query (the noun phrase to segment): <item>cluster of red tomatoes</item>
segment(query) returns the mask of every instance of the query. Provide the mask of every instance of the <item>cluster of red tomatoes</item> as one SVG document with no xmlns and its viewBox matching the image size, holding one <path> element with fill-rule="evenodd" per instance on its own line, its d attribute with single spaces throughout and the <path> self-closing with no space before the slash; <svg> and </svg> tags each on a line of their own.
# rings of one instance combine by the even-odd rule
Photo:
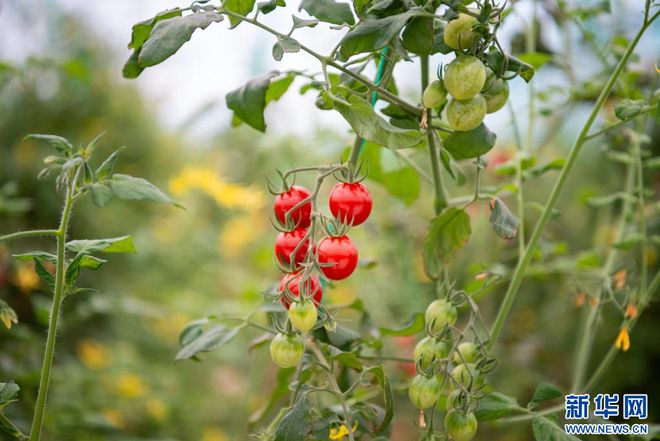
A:
<svg viewBox="0 0 660 441">
<path fill-rule="evenodd" d="M 313 201 L 315 197 L 309 189 L 296 185 L 291 186 L 288 190 L 276 196 L 274 203 L 274 211 L 282 229 L 275 240 L 275 254 L 280 265 L 286 272 L 279 284 L 279 292 L 282 304 L 287 308 L 292 328 L 302 332 L 310 331 L 315 325 L 318 317 L 317 308 L 323 298 L 322 286 L 318 276 L 311 272 L 315 265 L 326 279 L 334 281 L 342 280 L 350 276 L 358 265 L 358 251 L 353 241 L 345 233 L 348 226 L 355 226 L 364 223 L 371 213 L 373 202 L 369 191 L 361 182 L 337 183 L 332 190 L 329 197 L 329 208 L 335 220 L 326 229 L 327 234 L 316 245 L 312 244 L 313 235 L 310 230 L 314 225 Z M 277 334 L 271 345 L 271 355 L 276 364 L 282 367 L 291 367 L 297 365 L 304 351 L 302 341 L 297 334 Z"/>
</svg>

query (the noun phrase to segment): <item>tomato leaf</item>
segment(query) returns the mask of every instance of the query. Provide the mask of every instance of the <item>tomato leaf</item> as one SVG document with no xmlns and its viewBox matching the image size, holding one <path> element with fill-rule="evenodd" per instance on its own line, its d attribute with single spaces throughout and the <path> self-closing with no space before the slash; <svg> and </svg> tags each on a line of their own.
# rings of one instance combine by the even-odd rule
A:
<svg viewBox="0 0 660 441">
<path fill-rule="evenodd" d="M 429 55 L 433 52 L 434 44 L 434 21 L 432 17 L 414 17 L 406 26 L 402 36 L 402 41 L 404 48 L 413 53 L 420 55 Z"/>
<path fill-rule="evenodd" d="M 523 410 L 518 404 L 515 398 L 503 394 L 498 392 L 492 392 L 487 394 L 481 399 L 479 401 L 478 406 L 475 412 L 475 415 L 479 421 L 489 421 L 496 420 L 513 412 Z"/>
<path fill-rule="evenodd" d="M 464 159 L 475 158 L 483 155 L 492 149 L 495 144 L 496 138 L 496 134 L 490 131 L 483 122 L 476 128 L 469 131 L 459 132 L 455 132 L 449 135 L 444 141 L 444 148 L 451 153 L 454 159 L 459 160 Z"/>
<path fill-rule="evenodd" d="M 519 56 L 518 59 L 529 65 L 534 69 L 537 70 L 547 63 L 552 59 L 552 55 L 546 53 L 536 52 L 528 52 Z"/>
<path fill-rule="evenodd" d="M 156 23 L 149 37 L 144 43 L 140 51 L 138 59 L 138 65 L 143 68 L 156 65 L 164 61 L 178 51 L 192 36 L 195 30 L 200 29 L 204 29 L 214 22 L 221 22 L 224 18 L 222 15 L 212 11 L 207 11 L 196 13 L 181 17 L 174 17 L 163 20 Z"/>
<path fill-rule="evenodd" d="M 115 253 L 129 253 L 136 254 L 137 250 L 131 236 L 120 236 L 122 237 L 113 238 L 90 240 L 74 240 L 66 243 L 66 247 L 67 251 L 82 254 L 88 254 L 96 252 Z"/>
<path fill-rule="evenodd" d="M 358 135 L 367 140 L 391 149 L 396 149 L 412 147 L 419 145 L 423 140 L 422 134 L 417 130 L 411 130 L 401 129 L 392 125 L 375 113 L 370 104 L 365 100 L 357 96 L 351 95 L 347 104 L 339 100 L 335 101 L 335 107 Z"/>
<path fill-rule="evenodd" d="M 331 345 L 328 345 L 327 348 L 332 358 L 336 360 L 346 367 L 358 371 L 362 371 L 364 368 L 360 360 L 354 353 L 350 352 L 343 351 Z"/>
<path fill-rule="evenodd" d="M 269 0 L 265 2 L 261 2 L 257 4 L 257 7 L 260 12 L 264 14 L 268 14 L 274 10 L 279 6 L 286 6 L 286 4 L 284 0 Z"/>
<path fill-rule="evenodd" d="M 537 407 L 540 403 L 557 398 L 561 396 L 561 391 L 555 386 L 551 384 L 547 383 L 540 383 L 537 387 L 533 396 L 532 400 L 528 403 L 527 407 L 530 409 Z"/>
<path fill-rule="evenodd" d="M 308 439 L 307 435 L 310 430 L 310 425 L 308 420 L 309 412 L 309 406 L 306 398 L 304 394 L 301 394 L 294 406 L 285 414 L 276 430 L 275 437 L 275 441 L 304 441 Z"/>
<path fill-rule="evenodd" d="M 135 24 L 132 28 L 131 42 L 127 45 L 131 49 L 139 50 L 149 37 L 153 28 L 157 22 L 171 18 L 179 17 L 183 14 L 179 8 L 173 8 L 175 9 L 166 10 L 158 13 L 155 17 Z"/>
<path fill-rule="evenodd" d="M 92 200 L 94 204 L 98 207 L 102 207 L 106 206 L 112 197 L 112 191 L 109 186 L 103 183 L 97 182 L 89 185 L 89 189 Z"/>
<path fill-rule="evenodd" d="M 513 72 L 522 77 L 527 83 L 531 80 L 535 73 L 535 69 L 529 64 L 519 59 L 509 55 L 505 55 L 495 49 L 492 49 L 486 53 L 486 63 L 494 72 L 502 72 L 505 67 L 506 71 Z"/>
<path fill-rule="evenodd" d="M 620 101 L 615 107 L 614 111 L 616 116 L 620 120 L 627 120 L 632 118 L 636 116 L 642 112 L 648 104 L 645 100 L 634 100 L 626 98 Z"/>
<path fill-rule="evenodd" d="M 109 177 L 113 174 L 114 167 L 117 160 L 119 154 L 123 149 L 125 147 L 120 147 L 112 153 L 109 157 L 104 160 L 96 170 L 94 174 L 97 180 L 101 181 Z"/>
<path fill-rule="evenodd" d="M 384 371 L 382 366 L 374 366 L 364 370 L 363 377 L 370 374 L 373 375 L 377 383 L 383 392 L 383 400 L 385 405 L 386 411 L 380 423 L 371 431 L 376 434 L 378 434 L 386 430 L 389 426 L 393 417 L 394 412 L 393 409 L 393 396 L 391 386 L 388 378 Z"/>
<path fill-rule="evenodd" d="M 255 0 L 227 0 L 224 4 L 224 8 L 229 11 L 245 16 L 249 14 L 254 8 Z M 236 17 L 228 16 L 232 28 L 238 26 L 242 20 Z"/>
<path fill-rule="evenodd" d="M 14 439 L 21 441 L 28 439 L 28 437 L 24 434 L 4 415 L 0 412 L 0 433 L 6 434 L 10 436 Z"/>
<path fill-rule="evenodd" d="M 532 421 L 532 427 L 534 435 L 536 441 L 580 441 L 577 437 L 568 434 L 556 424 L 546 417 L 535 416 Z"/>
<path fill-rule="evenodd" d="M 29 134 L 23 139 L 33 139 L 40 140 L 44 141 L 48 143 L 58 152 L 64 154 L 70 153 L 73 151 L 73 147 L 71 143 L 66 139 L 62 137 L 56 135 L 40 134 Z"/>
<path fill-rule="evenodd" d="M 405 324 L 400 327 L 396 328 L 386 328 L 382 327 L 379 330 L 382 335 L 395 336 L 410 336 L 415 335 L 424 330 L 425 326 L 424 315 L 421 313 L 415 313 Z"/>
<path fill-rule="evenodd" d="M 371 52 L 382 48 L 398 35 L 401 30 L 411 18 L 415 15 L 415 11 L 408 11 L 403 13 L 382 18 L 368 18 L 347 33 L 341 41 L 340 53 L 347 58 L 353 55 L 366 52 Z"/>
<path fill-rule="evenodd" d="M 425 241 L 423 254 L 424 260 L 424 267 L 428 276 L 433 279 L 440 277 L 441 273 L 441 263 L 447 261 L 452 253 L 463 246 L 469 239 L 471 232 L 470 218 L 463 210 L 456 207 L 450 207 L 443 212 L 431 221 L 430 229 Z"/>
<path fill-rule="evenodd" d="M 17 397 L 20 390 L 20 387 L 12 381 L 5 383 L 0 383 L 0 413 L 11 403 L 17 401 Z"/>
<path fill-rule="evenodd" d="M 266 106 L 266 95 L 271 80 L 280 73 L 273 71 L 255 78 L 239 88 L 229 92 L 226 96 L 226 103 L 228 108 L 233 111 L 235 116 L 257 130 L 264 132 L 266 127 L 263 113 Z"/>
<path fill-rule="evenodd" d="M 276 61 L 280 61 L 282 58 L 284 53 L 294 53 L 300 51 L 301 47 L 300 43 L 296 40 L 290 37 L 285 37 L 278 40 L 274 45 L 272 51 L 272 56 Z"/>
<path fill-rule="evenodd" d="M 304 10 L 321 21 L 337 25 L 347 24 L 352 26 L 355 22 L 354 17 L 349 4 L 345 3 L 337 2 L 333 0 L 303 0 L 300 6 L 299 10 Z"/>
<path fill-rule="evenodd" d="M 158 203 L 165 203 L 172 204 L 178 207 L 183 208 L 182 206 L 174 201 L 166 195 L 156 186 L 144 179 L 122 174 L 114 174 L 111 179 L 106 181 L 115 196 L 122 200 L 140 200 Z"/>
<path fill-rule="evenodd" d="M 490 205 L 491 211 L 489 221 L 493 229 L 498 236 L 504 239 L 510 240 L 517 235 L 520 224 L 518 218 L 513 214 L 502 200 L 498 198 L 493 198 Z"/>
<path fill-rule="evenodd" d="M 175 358 L 177 361 L 187 359 L 194 357 L 200 353 L 213 351 L 228 343 L 237 335 L 241 328 L 240 327 L 232 328 L 228 328 L 221 323 L 210 328 L 206 331 L 193 336 L 190 333 L 186 338 L 185 343 L 178 352 Z"/>
<path fill-rule="evenodd" d="M 391 158 L 384 158 L 383 155 L 394 155 L 394 153 L 390 152 L 371 142 L 366 142 L 362 152 L 362 157 L 369 167 L 368 179 L 382 184 L 391 195 L 399 199 L 408 205 L 414 202 L 419 197 L 421 190 L 421 186 L 419 174 L 411 167 L 404 165 L 398 168 L 392 168 L 384 169 L 383 163 Z"/>
</svg>

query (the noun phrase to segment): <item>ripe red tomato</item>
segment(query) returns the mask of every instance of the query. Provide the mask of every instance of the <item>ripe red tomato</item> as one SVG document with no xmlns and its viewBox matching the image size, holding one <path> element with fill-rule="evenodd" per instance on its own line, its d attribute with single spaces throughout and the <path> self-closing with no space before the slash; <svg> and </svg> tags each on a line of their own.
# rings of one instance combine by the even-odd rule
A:
<svg viewBox="0 0 660 441">
<path fill-rule="evenodd" d="M 286 213 L 290 210 L 297 204 L 311 195 L 310 190 L 301 186 L 293 185 L 288 191 L 280 194 L 274 199 L 274 208 L 277 219 L 284 224 L 286 221 Z M 294 211 L 290 213 L 291 218 L 296 226 L 305 228 L 309 226 L 311 222 L 311 212 L 312 206 L 311 201 L 301 206 Z"/>
<path fill-rule="evenodd" d="M 329 208 L 333 215 L 341 221 L 355 226 L 364 223 L 369 216 L 371 212 L 373 204 L 372 197 L 368 189 L 362 183 L 357 182 L 353 183 L 339 183 L 335 185 L 330 194 L 329 199 Z"/>
<path fill-rule="evenodd" d="M 290 232 L 280 232 L 277 237 L 275 243 L 275 254 L 279 262 L 285 265 L 291 265 L 291 256 L 298 245 L 303 239 L 306 233 L 306 228 L 298 228 Z M 294 263 L 296 268 L 304 261 L 309 248 L 310 241 L 308 237 L 303 244 L 299 247 L 294 259 Z"/>
<path fill-rule="evenodd" d="M 322 286 L 317 276 L 312 275 L 301 283 L 301 273 L 295 273 L 291 274 L 286 274 L 281 280 L 279 286 L 279 292 L 283 294 L 286 286 L 294 296 L 299 297 L 301 290 L 306 297 L 312 296 L 316 305 L 320 304 L 322 299 Z M 282 303 L 288 310 L 292 302 L 284 296 L 280 299 Z"/>
<path fill-rule="evenodd" d="M 318 254 L 318 260 L 321 265 L 321 270 L 326 277 L 331 280 L 341 280 L 346 278 L 352 274 L 356 267 L 358 262 L 358 252 L 356 246 L 349 237 L 345 236 L 333 237 L 329 236 L 324 238 L 319 242 L 317 250 Z"/>
</svg>

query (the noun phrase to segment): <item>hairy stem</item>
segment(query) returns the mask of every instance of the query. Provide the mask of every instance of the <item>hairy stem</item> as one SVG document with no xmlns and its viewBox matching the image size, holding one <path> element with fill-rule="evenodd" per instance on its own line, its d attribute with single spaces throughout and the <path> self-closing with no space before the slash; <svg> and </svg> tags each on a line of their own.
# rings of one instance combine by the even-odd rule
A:
<svg viewBox="0 0 660 441">
<path fill-rule="evenodd" d="M 33 421 L 31 427 L 29 441 L 39 441 L 41 432 L 54 354 L 56 337 L 61 306 L 64 294 L 65 262 L 65 249 L 69 219 L 71 214 L 78 177 L 81 169 L 79 167 L 68 185 L 64 206 L 60 222 L 59 228 L 55 234 L 57 243 L 57 256 L 54 295 L 50 315 L 46 345 Z"/>
<path fill-rule="evenodd" d="M 42 236 L 56 236 L 59 230 L 31 230 L 29 231 L 23 231 L 0 236 L 0 242 L 7 241 L 24 238 Z"/>
<path fill-rule="evenodd" d="M 601 110 L 609 94 L 630 58 L 641 37 L 650 24 L 657 18 L 658 12 L 653 17 L 645 20 L 642 26 L 630 44 L 606 83 L 597 100 L 586 122 L 578 135 L 548 199 L 540 218 L 537 223 L 522 257 L 515 268 L 512 279 L 491 329 L 488 346 L 490 350 L 498 339 L 515 300 L 526 271 L 531 262 L 534 250 L 551 216 L 560 194 L 575 164 L 590 129 Z"/>
</svg>

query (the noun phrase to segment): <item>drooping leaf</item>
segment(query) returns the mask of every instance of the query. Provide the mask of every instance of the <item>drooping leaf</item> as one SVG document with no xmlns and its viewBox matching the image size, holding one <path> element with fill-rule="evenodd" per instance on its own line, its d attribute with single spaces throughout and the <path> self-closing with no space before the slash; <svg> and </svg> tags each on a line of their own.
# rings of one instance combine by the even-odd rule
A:
<svg viewBox="0 0 660 441">
<path fill-rule="evenodd" d="M 331 345 L 327 345 L 328 351 L 332 357 L 334 359 L 343 365 L 351 369 L 358 371 L 362 371 L 364 368 L 361 361 L 355 354 L 351 352 L 343 351 Z"/>
<path fill-rule="evenodd" d="M 114 238 L 87 240 L 74 240 L 66 243 L 66 247 L 67 251 L 80 254 L 89 254 L 97 252 L 114 253 L 129 253 L 136 254 L 137 250 L 133 241 L 132 237 L 128 235 Z"/>
<path fill-rule="evenodd" d="M 301 47 L 300 43 L 296 40 L 290 37 L 285 37 L 278 40 L 274 45 L 272 51 L 273 58 L 277 61 L 280 61 L 282 58 L 284 53 L 295 53 L 300 51 Z"/>
<path fill-rule="evenodd" d="M 444 146 L 456 160 L 475 158 L 483 155 L 492 149 L 495 144 L 496 138 L 496 134 L 490 131 L 483 122 L 476 128 L 469 131 L 459 132 L 455 132 L 449 135 L 444 141 Z"/>
<path fill-rule="evenodd" d="M 537 407 L 540 403 L 560 397 L 562 395 L 560 390 L 555 386 L 551 384 L 547 383 L 540 383 L 537 387 L 533 396 L 533 397 L 527 406 L 529 409 L 533 409 Z"/>
<path fill-rule="evenodd" d="M 580 441 L 577 437 L 568 434 L 556 424 L 546 417 L 535 416 L 532 421 L 532 427 L 534 435 L 536 441 Z"/>
<path fill-rule="evenodd" d="M 335 101 L 335 107 L 358 135 L 367 140 L 392 149 L 396 149 L 413 147 L 419 145 L 423 140 L 423 135 L 417 130 L 406 130 L 395 127 L 374 112 L 369 102 L 355 95 L 351 95 L 347 104 L 341 101 Z"/>
<path fill-rule="evenodd" d="M 413 53 L 420 55 L 429 55 L 433 52 L 434 42 L 434 36 L 433 32 L 434 28 L 434 19 L 431 17 L 414 17 L 406 26 L 402 36 L 402 41 L 404 48 Z"/>
<path fill-rule="evenodd" d="M 107 185 L 103 183 L 98 182 L 90 185 L 89 188 L 90 193 L 93 203 L 98 207 L 102 207 L 106 206 L 111 199 L 113 194 L 111 188 Z"/>
<path fill-rule="evenodd" d="M 487 394 L 481 399 L 479 401 L 478 406 L 475 412 L 475 415 L 479 421 L 489 421 L 496 420 L 513 412 L 519 411 L 523 410 L 518 404 L 515 398 L 503 394 L 498 392 L 492 392 Z"/>
<path fill-rule="evenodd" d="M 341 54 L 347 58 L 353 55 L 366 52 L 370 52 L 381 49 L 389 43 L 402 29 L 406 24 L 416 13 L 412 11 L 408 11 L 403 13 L 382 18 L 368 18 L 350 31 L 342 38 L 340 50 Z"/>
<path fill-rule="evenodd" d="M 280 74 L 277 72 L 271 72 L 255 78 L 239 88 L 228 93 L 226 97 L 226 103 L 228 108 L 233 111 L 235 116 L 246 122 L 250 126 L 264 133 L 266 126 L 263 113 L 266 106 L 266 94 L 271 80 Z"/>
<path fill-rule="evenodd" d="M 373 375 L 377 383 L 383 392 L 383 399 L 386 411 L 379 425 L 373 429 L 373 433 L 377 434 L 385 431 L 389 426 L 392 420 L 394 414 L 393 405 L 393 396 L 391 386 L 388 378 L 384 371 L 382 366 L 374 366 L 365 370 L 363 376 Z"/>
<path fill-rule="evenodd" d="M 299 9 L 304 10 L 321 21 L 337 25 L 347 24 L 352 26 L 355 22 L 354 17 L 349 4 L 332 0 L 303 0 Z"/>
<path fill-rule="evenodd" d="M 396 328 L 388 328 L 382 327 L 379 329 L 381 334 L 391 336 L 410 336 L 415 335 L 419 333 L 424 330 L 425 326 L 424 315 L 421 313 L 415 313 L 405 324 L 400 327 Z"/>
<path fill-rule="evenodd" d="M 515 237 L 518 233 L 520 223 L 517 217 L 513 214 L 502 200 L 498 198 L 492 199 L 490 204 L 491 212 L 489 217 L 489 221 L 496 234 L 501 238 L 509 240 Z"/>
<path fill-rule="evenodd" d="M 254 8 L 255 0 L 227 0 L 224 4 L 224 8 L 229 11 L 245 16 L 249 14 Z M 241 19 L 228 15 L 232 27 L 236 27 L 241 21 Z"/>
<path fill-rule="evenodd" d="M 232 328 L 228 328 L 221 324 L 213 326 L 206 331 L 196 336 L 182 346 L 176 356 L 176 360 L 182 360 L 194 357 L 200 353 L 205 352 L 213 351 L 226 344 L 232 340 L 237 335 L 241 328 L 240 327 Z"/>
<path fill-rule="evenodd" d="M 492 49 L 486 53 L 486 63 L 494 72 L 503 72 L 504 69 L 509 72 L 513 72 L 522 77 L 527 83 L 531 80 L 535 73 L 534 68 L 529 64 L 519 59 L 509 55 L 504 55 L 495 49 Z"/>
<path fill-rule="evenodd" d="M 257 7 L 260 12 L 264 14 L 267 14 L 271 12 L 277 8 L 277 7 L 281 7 L 286 6 L 286 4 L 284 0 L 267 0 L 269 1 L 261 2 L 257 3 Z"/>
<path fill-rule="evenodd" d="M 166 195 L 153 184 L 144 179 L 122 174 L 114 174 L 111 178 L 106 181 L 115 196 L 121 200 L 139 200 L 160 203 L 166 203 L 182 207 Z"/>
<path fill-rule="evenodd" d="M 41 140 L 46 142 L 52 146 L 55 150 L 62 154 L 69 153 L 73 151 L 73 145 L 66 139 L 62 137 L 56 135 L 44 134 L 30 134 L 25 137 L 25 139 L 32 139 Z"/>
<path fill-rule="evenodd" d="M 453 252 L 462 247 L 469 239 L 471 232 L 470 218 L 463 210 L 456 207 L 450 207 L 443 212 L 431 221 L 430 229 L 425 241 L 423 254 L 424 258 L 424 267 L 428 276 L 433 279 L 440 277 L 441 273 L 441 264 L 447 261 Z"/>
<path fill-rule="evenodd" d="M 138 63 L 140 67 L 148 67 L 156 65 L 165 60 L 178 51 L 191 37 L 195 30 L 200 29 L 204 29 L 214 22 L 219 22 L 223 20 L 224 16 L 212 11 L 205 11 L 181 17 L 175 17 L 160 21 L 156 23 L 149 37 L 143 45 L 138 58 Z"/>
<path fill-rule="evenodd" d="M 304 441 L 308 439 L 308 434 L 310 430 L 310 424 L 308 419 L 309 411 L 309 405 L 304 394 L 301 394 L 294 406 L 284 415 L 275 433 L 275 441 Z"/>
<path fill-rule="evenodd" d="M 518 58 L 521 61 L 530 65 L 533 69 L 537 70 L 547 63 L 552 59 L 552 55 L 550 54 L 539 52 L 528 52 L 520 55 Z"/>
<path fill-rule="evenodd" d="M 181 16 L 181 11 L 179 7 L 172 9 L 160 12 L 153 18 L 143 21 L 133 25 L 132 30 L 131 40 L 128 47 L 132 49 L 140 49 L 144 43 L 149 37 L 154 26 L 159 21 Z"/>
<path fill-rule="evenodd" d="M 312 19 L 310 20 L 306 19 L 302 19 L 294 15 L 292 16 L 293 24 L 293 29 L 297 29 L 305 27 L 312 27 L 312 28 L 318 25 L 319 21 L 320 20 Z"/>
</svg>

